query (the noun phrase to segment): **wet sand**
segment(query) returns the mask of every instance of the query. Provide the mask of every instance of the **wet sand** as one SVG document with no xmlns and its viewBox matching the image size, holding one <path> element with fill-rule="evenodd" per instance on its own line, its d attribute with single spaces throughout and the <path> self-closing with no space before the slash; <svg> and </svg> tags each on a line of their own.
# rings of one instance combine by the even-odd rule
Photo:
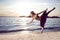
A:
<svg viewBox="0 0 60 40">
<path fill-rule="evenodd" d="M 40 31 L 22 31 L 20 32 L 16 32 L 4 33 L 0 33 L 0 40 L 60 40 L 60 31 L 54 32 L 48 32 L 40 33 Z"/>
</svg>

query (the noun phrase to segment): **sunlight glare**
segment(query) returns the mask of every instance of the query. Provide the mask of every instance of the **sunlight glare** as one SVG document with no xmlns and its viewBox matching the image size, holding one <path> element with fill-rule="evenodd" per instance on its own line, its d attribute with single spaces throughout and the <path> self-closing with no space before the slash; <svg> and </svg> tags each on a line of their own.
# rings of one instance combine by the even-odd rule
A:
<svg viewBox="0 0 60 40">
<path fill-rule="evenodd" d="M 21 34 L 29 34 L 30 31 L 22 31 Z"/>
<path fill-rule="evenodd" d="M 27 25 L 29 19 L 27 18 L 22 17 L 21 19 L 20 17 L 21 21 L 21 25 L 23 26 Z"/>
<path fill-rule="evenodd" d="M 31 11 L 39 11 L 40 13 L 40 9 L 43 7 L 44 10 L 44 7 L 42 6 L 41 8 L 41 4 L 42 5 L 47 5 L 47 3 L 34 3 L 28 2 L 30 3 L 26 2 L 19 2 L 15 4 L 13 4 L 7 7 L 12 11 L 15 11 L 16 12 L 20 15 L 29 15 Z M 37 10 L 38 8 L 39 10 Z M 38 6 L 38 7 L 37 8 L 37 6 Z"/>
<path fill-rule="evenodd" d="M 25 28 L 21 28 L 24 29 L 28 29 L 30 27 L 23 27 Z"/>
</svg>

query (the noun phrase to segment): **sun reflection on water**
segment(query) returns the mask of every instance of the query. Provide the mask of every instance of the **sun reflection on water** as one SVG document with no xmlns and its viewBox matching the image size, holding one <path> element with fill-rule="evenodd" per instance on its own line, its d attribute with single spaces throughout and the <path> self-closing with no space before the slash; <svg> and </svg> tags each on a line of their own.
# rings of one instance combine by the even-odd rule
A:
<svg viewBox="0 0 60 40">
<path fill-rule="evenodd" d="M 30 19 L 26 18 L 22 17 L 24 18 L 21 18 L 21 24 L 23 27 L 21 28 L 25 30 L 20 32 L 23 34 L 27 34 L 31 32 L 26 30 L 25 29 L 31 28 L 27 26 L 27 22 L 28 23 Z"/>
<path fill-rule="evenodd" d="M 20 33 L 25 34 L 27 34 L 31 32 L 29 31 L 23 31 Z"/>
<path fill-rule="evenodd" d="M 21 18 L 21 24 L 22 26 L 27 25 L 28 19 L 26 18 Z"/>
<path fill-rule="evenodd" d="M 25 28 L 21 28 L 24 29 L 28 29 L 30 27 L 23 27 Z"/>
</svg>

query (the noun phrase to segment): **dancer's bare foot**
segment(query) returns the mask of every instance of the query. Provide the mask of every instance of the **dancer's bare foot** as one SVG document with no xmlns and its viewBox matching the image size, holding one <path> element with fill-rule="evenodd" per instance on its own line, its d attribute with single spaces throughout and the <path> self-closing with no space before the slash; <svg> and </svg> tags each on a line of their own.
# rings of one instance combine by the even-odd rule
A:
<svg viewBox="0 0 60 40">
<path fill-rule="evenodd" d="M 42 34 L 44 30 L 44 27 L 42 27 L 41 32 Z"/>
</svg>

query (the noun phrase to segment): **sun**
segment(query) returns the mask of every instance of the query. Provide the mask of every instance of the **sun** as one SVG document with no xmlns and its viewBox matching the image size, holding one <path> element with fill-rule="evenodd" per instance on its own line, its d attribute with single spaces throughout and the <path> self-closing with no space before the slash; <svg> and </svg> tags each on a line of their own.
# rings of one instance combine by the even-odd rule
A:
<svg viewBox="0 0 60 40">
<path fill-rule="evenodd" d="M 8 7 L 10 10 L 11 8 L 11 11 L 18 13 L 20 15 L 29 15 L 31 13 L 29 12 L 33 10 L 30 3 L 26 4 L 28 3 L 15 3 L 17 4 L 13 4 Z"/>
</svg>

